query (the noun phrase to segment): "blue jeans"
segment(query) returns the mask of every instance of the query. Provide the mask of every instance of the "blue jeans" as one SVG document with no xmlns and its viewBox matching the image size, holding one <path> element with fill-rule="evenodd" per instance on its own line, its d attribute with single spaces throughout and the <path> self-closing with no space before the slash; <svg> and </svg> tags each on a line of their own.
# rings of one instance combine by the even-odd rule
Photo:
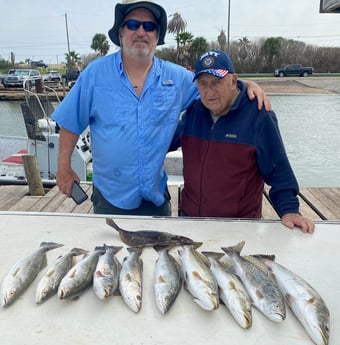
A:
<svg viewBox="0 0 340 345">
<path fill-rule="evenodd" d="M 129 215 L 152 216 L 171 216 L 171 208 L 170 195 L 167 188 L 164 194 L 165 201 L 162 205 L 158 206 L 151 202 L 143 199 L 141 204 L 138 208 L 132 209 L 122 209 L 113 205 L 105 199 L 99 190 L 93 185 L 93 192 L 91 198 L 93 205 L 93 209 L 95 214 L 110 214 Z"/>
</svg>

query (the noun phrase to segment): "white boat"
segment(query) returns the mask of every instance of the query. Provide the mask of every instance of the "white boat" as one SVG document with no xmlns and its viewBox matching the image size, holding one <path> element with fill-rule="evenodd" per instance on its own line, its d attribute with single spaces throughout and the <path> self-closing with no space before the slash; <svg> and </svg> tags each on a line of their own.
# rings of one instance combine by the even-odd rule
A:
<svg viewBox="0 0 340 345">
<path fill-rule="evenodd" d="M 0 184 L 27 184 L 24 166 L 22 159 L 23 154 L 33 155 L 37 157 L 38 164 L 41 178 L 44 185 L 54 185 L 56 181 L 58 152 L 59 148 L 59 126 L 49 117 L 54 110 L 54 107 L 48 97 L 47 92 L 36 93 L 24 87 L 25 101 L 21 104 L 21 108 L 25 124 L 27 135 L 27 139 L 20 138 L 20 150 L 13 144 L 13 152 L 2 159 L 0 163 Z M 72 156 L 72 167 L 82 181 L 87 181 L 92 180 L 92 158 L 89 140 L 89 133 L 87 129 L 79 138 Z M 7 151 L 15 141 L 15 138 L 0 138 L 2 146 L 7 146 Z M 53 89 L 44 85 L 44 90 L 47 89 L 55 93 L 58 101 L 60 103 L 58 96 Z M 7 140 L 10 144 L 6 145 Z"/>
</svg>

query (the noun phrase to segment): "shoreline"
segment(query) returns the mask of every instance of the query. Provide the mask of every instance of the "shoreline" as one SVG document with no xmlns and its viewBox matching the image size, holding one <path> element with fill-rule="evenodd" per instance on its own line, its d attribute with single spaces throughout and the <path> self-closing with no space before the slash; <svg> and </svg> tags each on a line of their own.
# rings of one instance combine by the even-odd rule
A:
<svg viewBox="0 0 340 345">
<path fill-rule="evenodd" d="M 286 77 L 282 78 L 276 77 L 245 77 L 239 76 L 239 79 L 244 80 L 251 80 L 257 82 L 267 95 L 274 94 L 340 94 L 340 77 Z M 22 89 L 7 89 L 0 86 L 0 101 L 23 100 L 26 98 Z M 61 99 L 66 95 L 62 89 L 56 89 L 58 95 Z M 52 100 L 56 97 L 52 92 L 49 96 Z"/>
</svg>

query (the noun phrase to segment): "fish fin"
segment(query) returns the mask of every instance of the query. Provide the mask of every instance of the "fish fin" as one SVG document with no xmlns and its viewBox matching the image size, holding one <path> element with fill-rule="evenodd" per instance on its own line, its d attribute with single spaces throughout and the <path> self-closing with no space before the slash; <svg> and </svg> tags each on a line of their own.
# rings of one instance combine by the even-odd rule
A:
<svg viewBox="0 0 340 345">
<path fill-rule="evenodd" d="M 157 278 L 157 282 L 160 283 L 165 283 L 166 281 L 162 275 L 159 275 Z"/>
<path fill-rule="evenodd" d="M 104 276 L 100 270 L 96 270 L 98 271 L 95 271 L 94 275 L 96 276 L 94 277 L 100 278 L 104 277 Z"/>
<path fill-rule="evenodd" d="M 49 271 L 47 276 L 50 277 L 55 274 L 56 271 L 54 270 L 50 270 L 52 271 Z"/>
<path fill-rule="evenodd" d="M 240 254 L 245 244 L 245 241 L 242 241 L 237 244 L 237 245 L 229 247 L 221 247 L 222 250 L 229 255 L 232 255 L 234 253 Z"/>
<path fill-rule="evenodd" d="M 203 279 L 199 273 L 200 272 L 194 271 L 192 271 L 192 275 L 194 279 L 199 280 L 203 280 Z"/>
</svg>

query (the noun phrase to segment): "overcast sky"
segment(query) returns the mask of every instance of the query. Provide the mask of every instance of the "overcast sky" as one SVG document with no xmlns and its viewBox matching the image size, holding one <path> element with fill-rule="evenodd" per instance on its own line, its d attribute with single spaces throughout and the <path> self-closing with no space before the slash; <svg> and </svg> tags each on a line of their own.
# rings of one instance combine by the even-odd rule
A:
<svg viewBox="0 0 340 345">
<path fill-rule="evenodd" d="M 62 62 L 68 50 L 66 30 L 66 21 L 68 26 L 70 49 L 75 51 L 81 55 L 93 53 L 90 47 L 93 37 L 97 32 L 106 34 L 113 24 L 114 8 L 117 1 L 102 0 L 1 0 L 0 34 L 0 58 L 9 59 L 11 51 L 15 53 L 16 62 L 23 61 L 28 58 L 35 60 L 43 60 L 49 64 Z M 340 14 L 319 14 L 320 0 L 230 0 L 231 7 L 230 14 L 230 41 L 245 37 L 252 41 L 264 37 L 281 37 L 303 41 L 309 44 L 320 46 L 335 46 L 340 47 Z M 187 22 L 187 31 L 191 32 L 195 37 L 204 37 L 209 41 L 216 41 L 221 28 L 227 33 L 228 25 L 228 0 L 159 0 L 158 3 L 162 5 L 167 12 L 169 21 L 171 15 L 178 11 Z M 175 42 L 173 35 L 167 34 L 165 47 L 175 47 Z M 110 53 L 118 50 L 111 42 Z M 67 22 L 64 16 L 67 12 Z"/>
</svg>

